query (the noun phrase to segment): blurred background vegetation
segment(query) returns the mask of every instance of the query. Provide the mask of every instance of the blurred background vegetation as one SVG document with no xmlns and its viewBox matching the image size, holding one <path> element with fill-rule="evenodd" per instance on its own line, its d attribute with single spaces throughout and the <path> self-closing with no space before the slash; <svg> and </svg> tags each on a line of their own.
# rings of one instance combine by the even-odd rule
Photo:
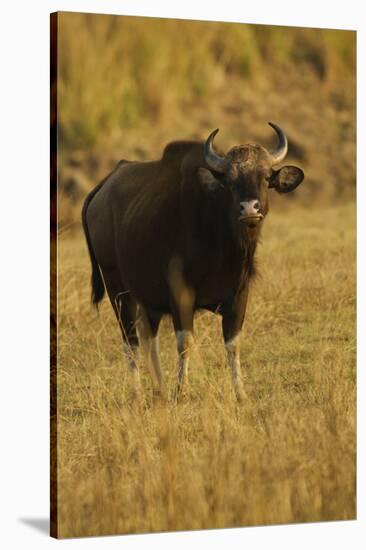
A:
<svg viewBox="0 0 366 550">
<path fill-rule="evenodd" d="M 59 18 L 59 150 L 61 161 L 60 177 L 62 195 L 61 222 L 72 225 L 79 217 L 79 202 L 90 187 L 99 182 L 120 158 L 140 159 L 159 158 L 166 143 L 176 139 L 204 139 L 213 128 L 220 127 L 217 144 L 224 149 L 236 144 L 256 140 L 267 146 L 271 145 L 273 136 L 265 121 L 272 119 L 284 128 L 290 140 L 289 161 L 300 163 L 306 173 L 306 185 L 289 199 L 310 204 L 314 194 L 331 201 L 346 197 L 353 198 L 355 187 L 355 32 L 348 31 L 133 17 L 70 13 L 60 13 Z"/>
</svg>

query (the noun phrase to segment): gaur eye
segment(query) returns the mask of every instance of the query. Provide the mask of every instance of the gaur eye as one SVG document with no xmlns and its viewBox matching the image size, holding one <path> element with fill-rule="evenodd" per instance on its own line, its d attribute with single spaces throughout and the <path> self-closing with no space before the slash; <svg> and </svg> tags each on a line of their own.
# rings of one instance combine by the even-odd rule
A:
<svg viewBox="0 0 366 550">
<path fill-rule="evenodd" d="M 272 174 L 265 176 L 265 178 L 264 178 L 268 186 L 270 186 L 272 182 Z"/>
</svg>

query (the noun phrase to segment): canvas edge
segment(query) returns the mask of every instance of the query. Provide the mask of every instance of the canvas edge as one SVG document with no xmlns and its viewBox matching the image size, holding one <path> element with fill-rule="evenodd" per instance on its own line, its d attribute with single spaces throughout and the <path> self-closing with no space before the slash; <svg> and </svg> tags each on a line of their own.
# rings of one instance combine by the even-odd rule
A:
<svg viewBox="0 0 366 550">
<path fill-rule="evenodd" d="M 57 186 L 58 160 L 57 156 L 58 144 L 58 94 L 57 87 L 58 65 L 58 12 L 50 13 L 50 536 L 58 539 L 58 492 L 57 427 L 57 227 L 58 221 Z"/>
</svg>

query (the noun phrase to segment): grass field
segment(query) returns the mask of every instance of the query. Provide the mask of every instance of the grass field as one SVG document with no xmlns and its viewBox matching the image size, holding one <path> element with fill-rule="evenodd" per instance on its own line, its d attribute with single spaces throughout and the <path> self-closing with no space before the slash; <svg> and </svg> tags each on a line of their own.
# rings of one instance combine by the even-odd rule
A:
<svg viewBox="0 0 366 550">
<path fill-rule="evenodd" d="M 109 303 L 105 301 L 98 316 L 89 303 L 89 261 L 81 233 L 61 233 L 59 241 L 59 294 L 58 433 L 59 533 L 60 537 L 349 519 L 355 518 L 356 481 L 355 470 L 355 203 L 330 206 L 316 204 L 307 209 L 284 198 L 269 213 L 263 232 L 263 242 L 258 251 L 259 276 L 253 285 L 242 337 L 242 367 L 248 399 L 240 406 L 233 398 L 218 317 L 207 313 L 197 314 L 195 326 L 196 345 L 190 366 L 190 386 L 183 400 L 177 404 L 171 398 L 166 404 L 154 397 L 149 377 L 140 360 L 144 399 L 140 404 L 134 398 L 121 348 L 120 333 Z M 160 337 L 161 357 L 169 388 L 173 390 L 176 368 L 175 342 L 169 318 L 162 323 Z"/>
</svg>

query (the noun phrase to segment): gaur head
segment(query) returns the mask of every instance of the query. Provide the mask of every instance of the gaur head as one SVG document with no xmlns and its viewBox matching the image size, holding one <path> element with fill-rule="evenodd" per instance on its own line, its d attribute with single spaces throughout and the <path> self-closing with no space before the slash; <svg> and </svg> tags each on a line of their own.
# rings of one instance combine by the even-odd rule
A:
<svg viewBox="0 0 366 550">
<path fill-rule="evenodd" d="M 210 189 L 222 189 L 232 223 L 250 229 L 259 228 L 268 211 L 268 190 L 273 188 L 279 193 L 287 193 L 292 191 L 304 180 L 304 172 L 296 166 L 286 166 L 276 169 L 286 156 L 288 148 L 287 138 L 283 130 L 273 122 L 268 123 L 274 129 L 278 137 L 278 144 L 276 149 L 270 152 L 258 144 L 248 144 L 236 146 L 229 150 L 226 155 L 221 156 L 214 151 L 213 141 L 219 129 L 214 130 L 208 138 L 204 146 L 204 152 L 205 162 L 207 167 L 199 169 L 199 178 Z"/>
</svg>

